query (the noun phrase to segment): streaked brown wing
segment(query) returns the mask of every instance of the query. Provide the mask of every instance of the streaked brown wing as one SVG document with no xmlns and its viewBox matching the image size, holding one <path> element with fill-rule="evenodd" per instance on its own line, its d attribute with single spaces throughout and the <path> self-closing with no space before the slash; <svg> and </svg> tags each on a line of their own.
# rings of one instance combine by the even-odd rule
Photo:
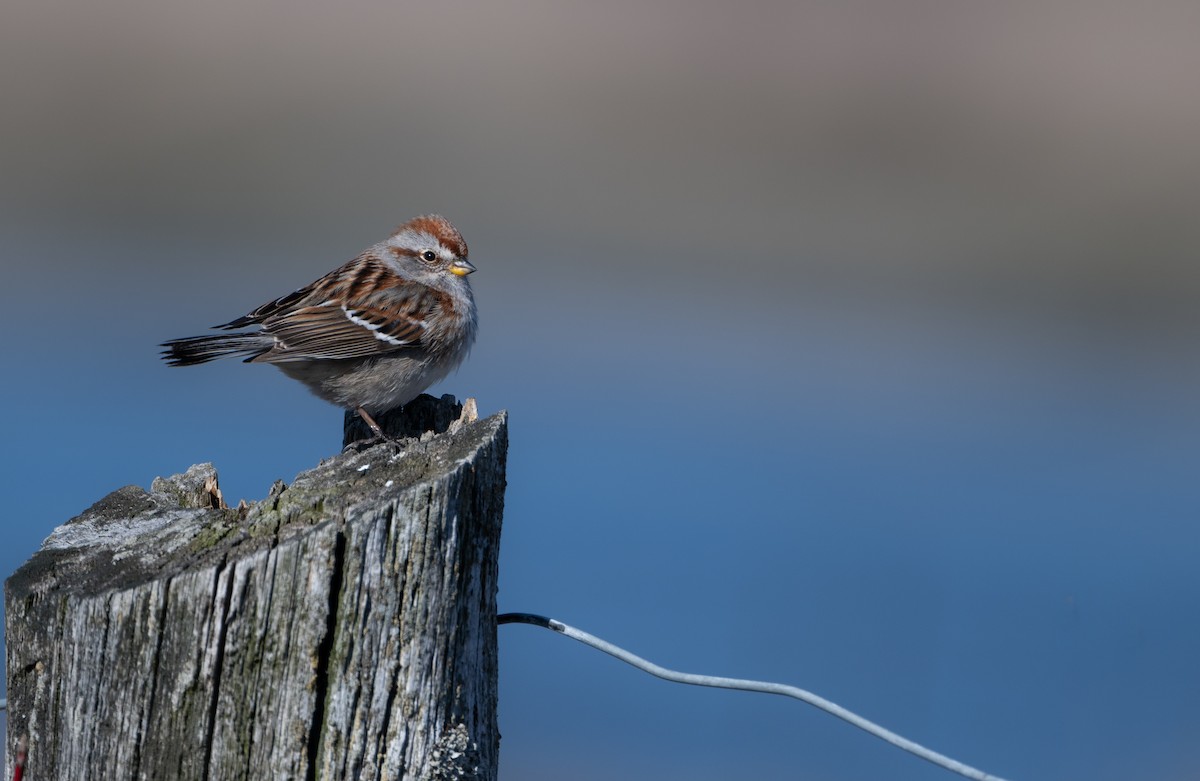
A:
<svg viewBox="0 0 1200 781">
<path fill-rule="evenodd" d="M 248 313 L 227 323 L 214 327 L 225 330 L 232 330 L 290 316 L 305 309 L 326 303 L 331 300 L 363 299 L 368 291 L 400 288 L 406 283 L 381 260 L 368 251 L 306 286 L 274 300 L 267 302 Z"/>
<path fill-rule="evenodd" d="M 277 346 L 259 359 L 268 362 L 295 360 L 362 358 L 420 345 L 425 332 L 431 302 L 423 295 L 400 296 L 391 291 L 381 291 L 369 298 L 375 299 L 342 306 L 335 303 L 304 307 L 269 318 L 263 324 L 264 331 L 279 340 Z"/>
</svg>

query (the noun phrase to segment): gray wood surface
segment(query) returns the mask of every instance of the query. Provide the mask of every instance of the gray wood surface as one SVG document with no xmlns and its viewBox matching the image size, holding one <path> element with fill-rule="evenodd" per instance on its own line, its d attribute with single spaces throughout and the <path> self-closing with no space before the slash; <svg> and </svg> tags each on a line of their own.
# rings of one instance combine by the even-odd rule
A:
<svg viewBox="0 0 1200 781">
<path fill-rule="evenodd" d="M 402 449 L 386 443 L 334 456 L 249 507 L 223 508 L 212 465 L 195 465 L 185 474 L 155 480 L 149 492 L 134 486 L 119 489 L 53 532 L 34 557 L 5 583 L 8 693 L 7 777 L 19 735 L 29 735 L 26 779 L 493 779 L 497 760 L 495 599 L 507 445 L 506 416 L 477 420 L 449 397 L 425 398 L 387 431 L 419 429 L 421 415 L 449 430 L 406 441 Z"/>
</svg>

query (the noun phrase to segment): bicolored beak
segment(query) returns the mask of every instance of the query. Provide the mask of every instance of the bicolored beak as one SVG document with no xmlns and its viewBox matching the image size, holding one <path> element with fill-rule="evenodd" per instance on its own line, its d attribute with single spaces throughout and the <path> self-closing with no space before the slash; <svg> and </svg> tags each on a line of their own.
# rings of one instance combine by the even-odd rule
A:
<svg viewBox="0 0 1200 781">
<path fill-rule="evenodd" d="M 466 276 L 476 271 L 476 269 L 470 262 L 465 259 L 458 259 L 449 265 L 448 270 L 453 274 L 460 276 Z"/>
</svg>

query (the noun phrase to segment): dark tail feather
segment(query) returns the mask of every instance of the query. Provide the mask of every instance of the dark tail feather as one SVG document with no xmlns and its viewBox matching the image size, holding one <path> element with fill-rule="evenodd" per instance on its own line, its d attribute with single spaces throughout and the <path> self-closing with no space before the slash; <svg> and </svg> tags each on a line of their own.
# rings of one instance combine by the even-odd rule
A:
<svg viewBox="0 0 1200 781">
<path fill-rule="evenodd" d="M 193 337 L 170 340 L 161 344 L 164 349 L 161 356 L 170 366 L 187 366 L 205 363 L 213 360 L 230 356 L 245 356 L 247 361 L 270 350 L 275 340 L 256 332 Z"/>
</svg>

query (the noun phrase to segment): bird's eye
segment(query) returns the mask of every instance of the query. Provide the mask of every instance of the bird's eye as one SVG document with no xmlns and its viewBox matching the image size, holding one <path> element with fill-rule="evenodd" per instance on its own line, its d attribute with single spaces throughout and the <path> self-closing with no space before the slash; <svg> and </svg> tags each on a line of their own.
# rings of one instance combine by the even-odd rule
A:
<svg viewBox="0 0 1200 781">
<path fill-rule="evenodd" d="M 433 262 L 437 257 L 434 251 L 430 250 L 427 250 L 422 253 L 422 257 L 425 261 L 429 262 Z"/>
</svg>

